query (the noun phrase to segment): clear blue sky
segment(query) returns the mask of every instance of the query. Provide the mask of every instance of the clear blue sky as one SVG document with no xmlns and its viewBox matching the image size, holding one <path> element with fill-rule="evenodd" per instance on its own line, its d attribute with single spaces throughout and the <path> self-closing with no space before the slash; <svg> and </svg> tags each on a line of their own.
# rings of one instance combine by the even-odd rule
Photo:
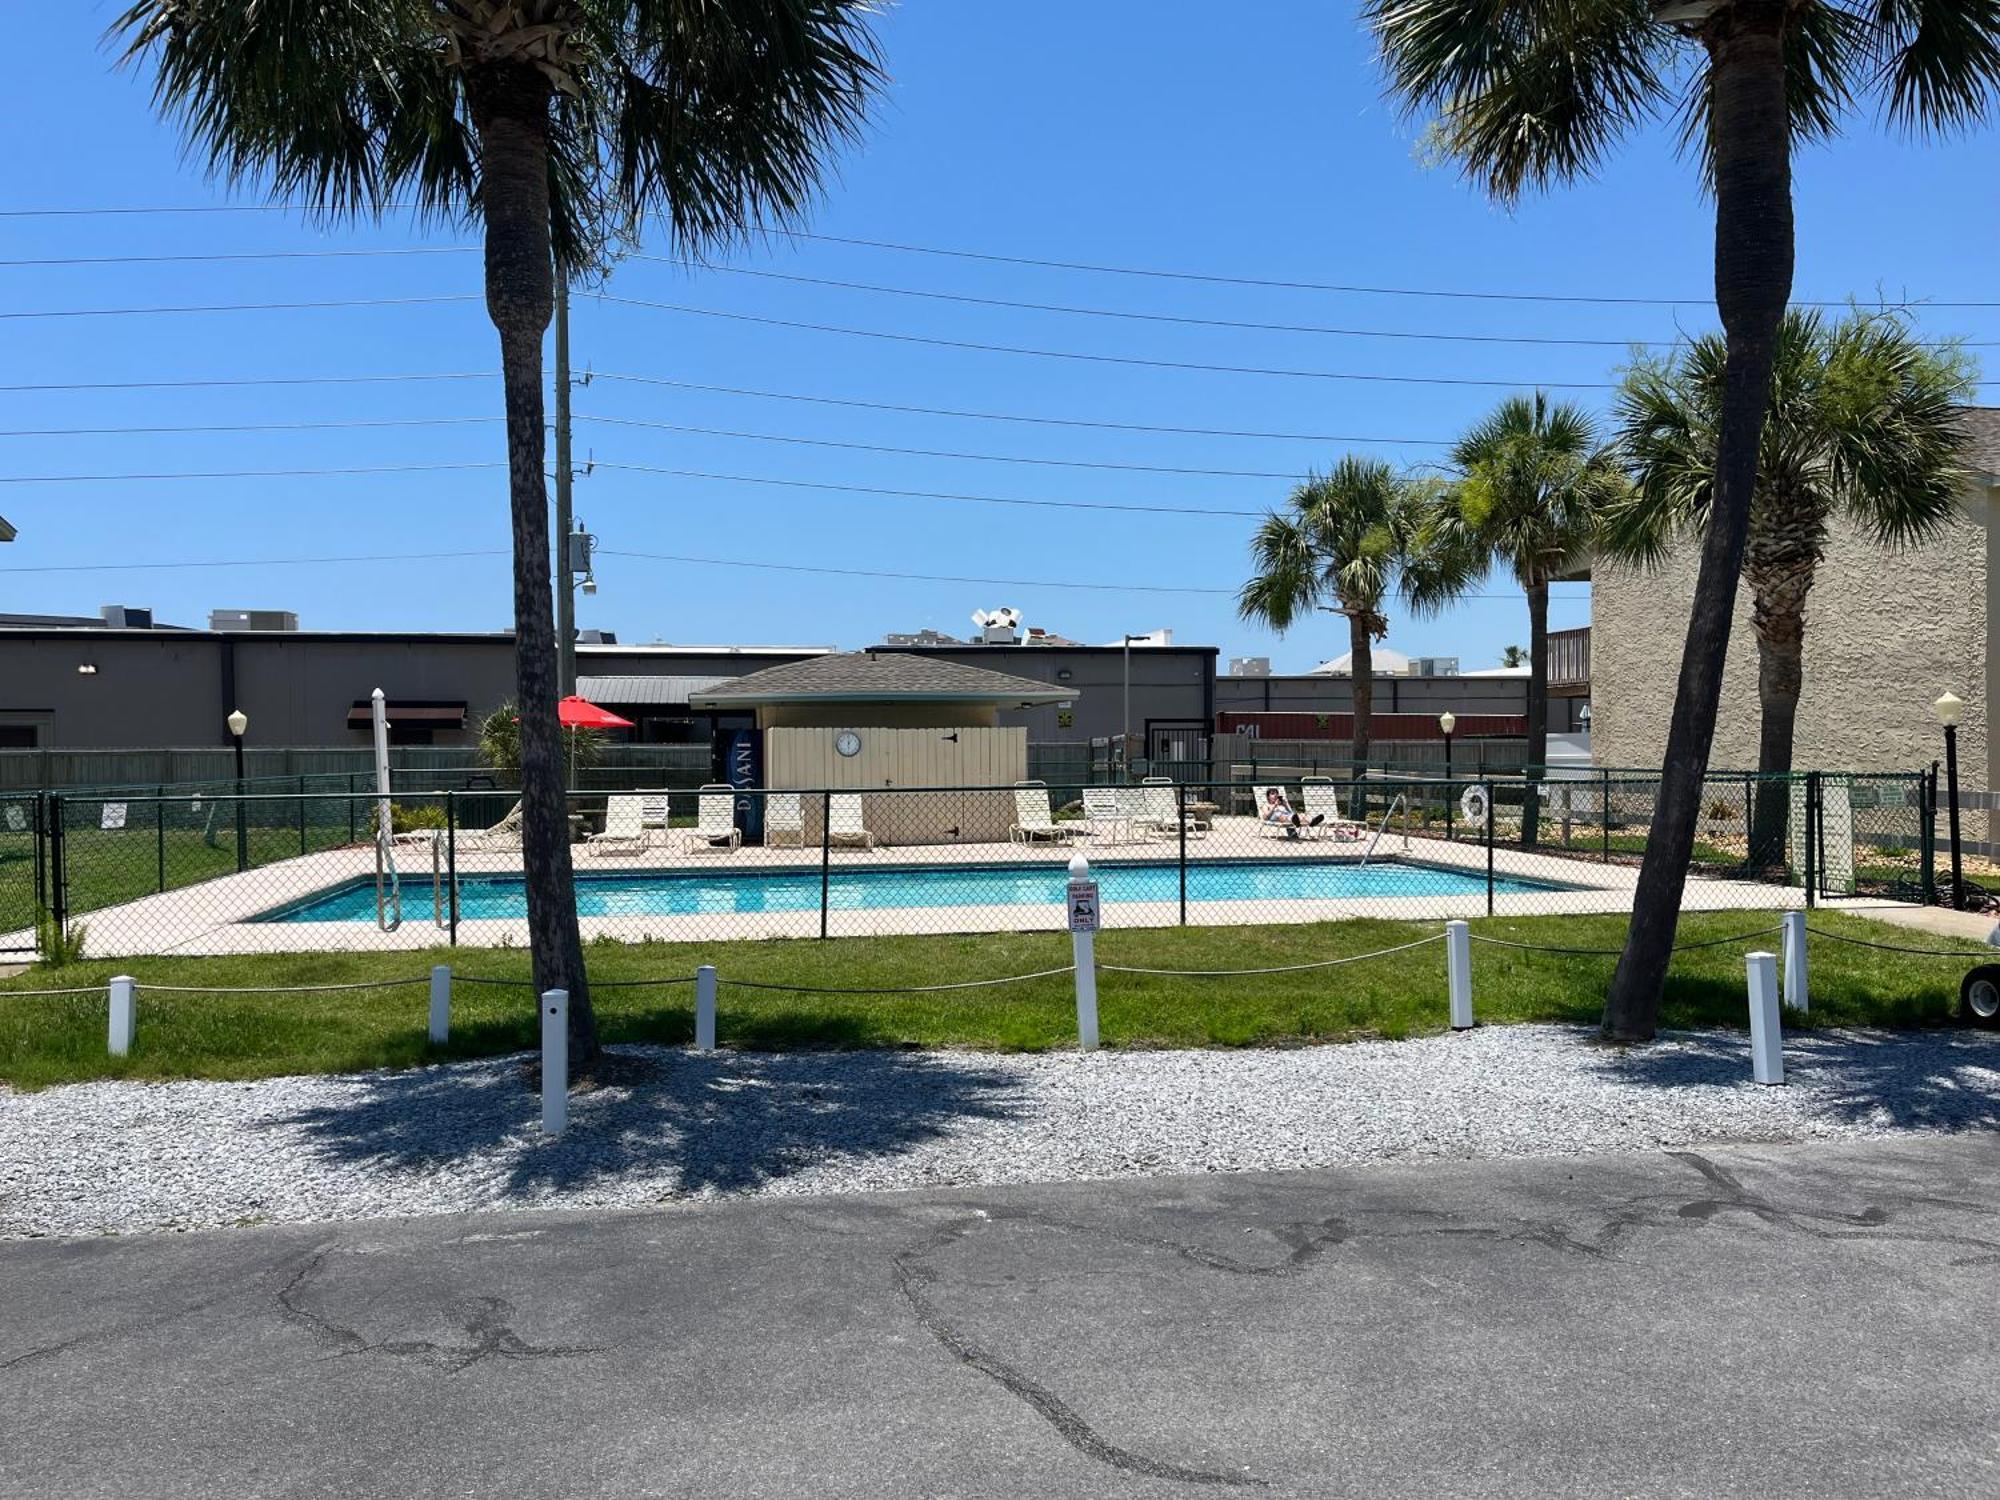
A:
<svg viewBox="0 0 2000 1500">
<path fill-rule="evenodd" d="M 1689 297 L 1683 308 L 1572 306 L 1207 285 L 997 264 L 799 240 L 735 255 L 736 267 L 965 295 L 1197 317 L 1430 333 L 1653 341 L 1709 326 L 1710 208 L 1663 130 L 1630 144 L 1601 180 L 1502 212 L 1415 154 L 1412 129 L 1386 106 L 1351 6 L 1272 2 L 1221 26 L 1207 5 L 1103 3 L 900 6 L 879 27 L 895 84 L 810 227 L 819 233 L 1059 260 L 1420 289 Z M 1229 595 L 1078 591 L 1042 581 L 1234 590 L 1244 571 L 1249 518 L 1024 508 L 774 487 L 601 468 L 577 485 L 577 507 L 607 550 L 1033 581 L 987 584 L 848 579 L 605 557 L 579 618 L 630 640 L 870 643 L 894 629 L 966 630 L 972 608 L 1015 603 L 1037 624 L 1092 642 L 1157 627 L 1296 670 L 1345 648 L 1330 616 L 1276 639 L 1236 621 Z M 1158 369 L 968 351 L 580 301 L 574 316 L 578 368 L 783 393 L 1097 421 L 1327 435 L 1326 440 L 1197 437 L 903 414 L 600 380 L 576 394 L 578 414 L 960 453 L 1292 474 L 1355 450 L 1421 463 L 1504 390 Z M 505 558 L 176 571 L 31 573 L 29 567 L 503 549 L 507 535 L 502 473 L 496 468 L 316 477 L 0 485 L 0 509 L 21 531 L 1 553 L 0 610 L 83 613 L 106 601 L 152 604 L 164 619 L 199 624 L 211 605 L 293 608 L 308 628 L 500 628 L 510 615 Z M 1606 382 L 1621 348 L 1432 342 L 1205 328 L 975 306 L 627 261 L 609 284 L 617 296 L 947 339 L 1185 362 L 1521 382 Z M 491 371 L 497 351 L 477 300 L 408 306 L 4 321 L 4 384 Z M 1866 122 L 1798 164 L 1799 295 L 1987 299 L 2000 218 L 1991 136 L 1947 146 L 1903 143 Z M 146 76 L 116 71 L 99 38 L 115 4 L 17 7 L 12 148 L 0 209 L 229 203 L 149 110 Z M 811 447 L 578 421 L 579 458 L 734 475 L 1013 497 L 1257 511 L 1284 499 L 1285 478 L 1121 472 Z M 0 269 L 0 312 L 477 294 L 476 256 L 425 256 Z M 497 422 L 431 426 L 0 438 L 5 477 L 497 462 Z M 0 429 L 489 418 L 499 409 L 496 381 L 0 394 Z M 0 259 L 455 245 L 468 237 L 399 223 L 320 229 L 286 213 L 0 219 Z M 1491 593 L 1434 622 L 1394 619 L 1389 645 L 1484 665 L 1526 634 L 1524 605 L 1498 577 Z M 1930 310 L 1928 330 L 2000 341 L 2000 310 Z M 1554 624 L 1587 623 L 1583 588 L 1569 587 Z"/>
</svg>

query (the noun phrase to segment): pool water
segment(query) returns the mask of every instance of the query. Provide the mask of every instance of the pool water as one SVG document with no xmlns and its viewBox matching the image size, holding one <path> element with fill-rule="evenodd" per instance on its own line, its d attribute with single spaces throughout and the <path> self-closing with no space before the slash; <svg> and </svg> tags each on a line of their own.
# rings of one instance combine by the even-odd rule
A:
<svg viewBox="0 0 2000 1500">
<path fill-rule="evenodd" d="M 1186 895 L 1191 902 L 1317 900 L 1338 901 L 1484 894 L 1484 874 L 1392 861 L 1362 865 L 1295 859 L 1189 863 Z M 817 911 L 821 901 L 821 872 L 816 869 L 734 870 L 577 874 L 578 914 L 584 917 L 666 916 Z M 1061 864 L 987 866 L 835 868 L 830 874 L 826 899 L 834 911 L 975 906 L 1053 906 L 1062 900 L 1068 872 Z M 1176 863 L 1104 863 L 1094 868 L 1105 904 L 1178 901 L 1181 890 Z M 373 881 L 364 879 L 263 914 L 254 920 L 282 922 L 375 921 Z M 459 920 L 520 919 L 526 916 L 525 888 L 521 876 L 462 876 L 460 884 Z M 1558 886 L 1496 877 L 1497 895 L 1548 891 Z M 410 881 L 404 899 L 412 899 L 420 882 Z"/>
</svg>

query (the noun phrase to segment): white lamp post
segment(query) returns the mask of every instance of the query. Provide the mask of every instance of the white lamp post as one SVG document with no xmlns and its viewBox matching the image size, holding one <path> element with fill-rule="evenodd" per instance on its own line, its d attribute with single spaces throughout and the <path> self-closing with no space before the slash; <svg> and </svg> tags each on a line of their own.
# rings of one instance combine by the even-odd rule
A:
<svg viewBox="0 0 2000 1500">
<path fill-rule="evenodd" d="M 1938 722 L 1944 731 L 1947 775 L 1948 818 L 1951 864 L 1951 903 L 1954 909 L 1964 909 L 1964 897 L 1958 789 L 1957 730 L 1963 711 L 1964 701 L 1948 690 L 1935 700 L 1932 706 Z"/>
<path fill-rule="evenodd" d="M 237 707 L 226 716 L 226 725 L 233 739 L 236 801 L 236 828 L 238 867 L 239 873 L 247 868 L 247 827 L 244 802 L 245 782 L 244 739 L 249 721 L 246 713 Z"/>
<path fill-rule="evenodd" d="M 1439 715 L 1438 724 L 1443 737 L 1444 751 L 1446 820 L 1448 843 L 1453 837 L 1453 808 L 1450 793 L 1450 784 L 1452 777 L 1452 738 L 1457 716 L 1447 710 Z"/>
</svg>

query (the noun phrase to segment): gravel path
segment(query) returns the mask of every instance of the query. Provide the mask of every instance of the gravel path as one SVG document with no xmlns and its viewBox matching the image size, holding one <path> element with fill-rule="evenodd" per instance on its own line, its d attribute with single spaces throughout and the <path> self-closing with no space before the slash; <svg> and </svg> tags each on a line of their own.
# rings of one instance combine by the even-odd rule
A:
<svg viewBox="0 0 2000 1500">
<path fill-rule="evenodd" d="M 632 1206 L 691 1196 L 807 1193 L 1312 1166 L 1431 1157 L 1522 1157 L 1743 1140 L 1855 1137 L 2000 1126 L 2000 1038 L 1969 1033 L 1823 1033 L 1787 1040 L 1788 1088 L 1752 1085 L 1745 1036 L 1683 1033 L 1623 1055 L 1591 1045 L 1584 1030 L 1510 1025 L 1404 1042 L 1353 1043 L 1296 1050 L 1063 1053 L 1038 1056 L 901 1052 L 717 1055 L 630 1048 L 656 1070 L 645 1083 L 575 1095 L 566 1137 L 542 1138 L 520 1057 L 406 1071 L 226 1084 L 91 1084 L 0 1096 L 0 1235 L 69 1234 L 536 1207 Z"/>
</svg>

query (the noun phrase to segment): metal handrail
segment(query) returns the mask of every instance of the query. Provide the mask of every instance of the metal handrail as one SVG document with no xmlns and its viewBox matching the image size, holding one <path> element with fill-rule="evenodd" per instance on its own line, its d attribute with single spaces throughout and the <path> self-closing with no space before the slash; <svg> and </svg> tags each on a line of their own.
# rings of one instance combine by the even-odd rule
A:
<svg viewBox="0 0 2000 1500">
<path fill-rule="evenodd" d="M 1391 819 L 1399 805 L 1403 811 L 1403 853 L 1408 854 L 1410 847 L 1410 809 L 1407 794 L 1399 792 L 1382 814 L 1375 831 L 1359 860 L 1359 865 L 1364 866 L 1374 854 L 1384 833 L 1388 831 Z"/>
</svg>

